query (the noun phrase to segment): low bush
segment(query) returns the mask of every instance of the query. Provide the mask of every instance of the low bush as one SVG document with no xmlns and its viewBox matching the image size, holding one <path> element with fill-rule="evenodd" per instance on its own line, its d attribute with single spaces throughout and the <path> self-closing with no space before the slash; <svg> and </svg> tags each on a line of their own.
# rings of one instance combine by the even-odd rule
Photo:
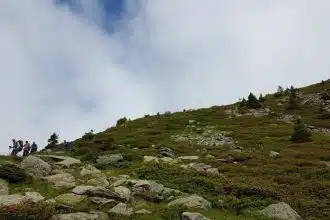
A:
<svg viewBox="0 0 330 220">
<path fill-rule="evenodd" d="M 49 220 L 55 213 L 55 208 L 53 205 L 41 203 L 25 202 L 23 203 L 18 205 L 4 206 L 0 207 L 0 219 L 13 220 Z"/>
<path fill-rule="evenodd" d="M 23 183 L 31 182 L 31 177 L 28 176 L 23 169 L 19 168 L 17 165 L 7 163 L 9 164 L 0 165 L 0 178 L 7 180 L 10 183 Z"/>
</svg>

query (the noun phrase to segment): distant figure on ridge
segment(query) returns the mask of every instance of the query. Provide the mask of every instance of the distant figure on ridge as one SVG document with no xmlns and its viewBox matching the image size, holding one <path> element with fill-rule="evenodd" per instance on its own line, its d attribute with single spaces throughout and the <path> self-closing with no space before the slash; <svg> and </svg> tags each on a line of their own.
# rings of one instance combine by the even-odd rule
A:
<svg viewBox="0 0 330 220">
<path fill-rule="evenodd" d="M 11 153 L 11 156 L 16 156 L 18 152 L 18 144 L 15 139 L 12 139 L 12 141 L 13 145 L 8 147 L 10 148 L 9 149 L 13 148 L 11 149 L 13 149 Z"/>
<path fill-rule="evenodd" d="M 23 157 L 28 155 L 30 150 L 30 145 L 28 141 L 26 141 L 23 147 Z"/>
<path fill-rule="evenodd" d="M 37 145 L 34 141 L 31 146 L 31 153 L 37 152 L 38 145 L 37 147 Z"/>
<path fill-rule="evenodd" d="M 18 146 L 17 153 L 21 151 L 22 151 L 24 146 L 23 145 L 23 141 L 21 140 L 18 141 Z"/>
</svg>

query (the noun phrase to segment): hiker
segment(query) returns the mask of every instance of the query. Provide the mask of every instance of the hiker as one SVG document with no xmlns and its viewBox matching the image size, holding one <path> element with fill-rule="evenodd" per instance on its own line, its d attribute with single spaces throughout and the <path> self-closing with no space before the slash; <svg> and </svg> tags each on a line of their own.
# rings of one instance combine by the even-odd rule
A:
<svg viewBox="0 0 330 220">
<path fill-rule="evenodd" d="M 67 149 L 70 149 L 72 146 L 72 142 L 67 142 L 69 141 L 64 140 L 63 145 L 64 143 L 64 147 Z"/>
<path fill-rule="evenodd" d="M 17 153 L 21 151 L 22 151 L 24 146 L 23 145 L 23 141 L 21 140 L 18 141 L 18 146 Z"/>
<path fill-rule="evenodd" d="M 31 146 L 31 153 L 32 153 L 36 152 L 38 147 L 36 143 L 34 141 Z"/>
<path fill-rule="evenodd" d="M 18 144 L 15 139 L 12 139 L 12 141 L 13 145 L 8 147 L 11 149 L 13 149 L 11 153 L 11 156 L 16 156 L 18 152 Z"/>
<path fill-rule="evenodd" d="M 30 145 L 28 141 L 25 141 L 25 143 L 23 147 L 23 157 L 28 155 L 30 150 Z"/>
</svg>

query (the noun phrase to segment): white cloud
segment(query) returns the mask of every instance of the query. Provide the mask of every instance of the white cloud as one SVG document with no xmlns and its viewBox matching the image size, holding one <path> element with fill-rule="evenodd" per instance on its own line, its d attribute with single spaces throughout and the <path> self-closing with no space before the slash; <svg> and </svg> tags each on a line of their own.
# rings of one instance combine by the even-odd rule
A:
<svg viewBox="0 0 330 220">
<path fill-rule="evenodd" d="M 86 0 L 81 1 L 85 14 L 75 15 L 65 7 L 55 7 L 52 1 L 36 0 L 17 2 L 19 1 L 1 0 L 0 5 L 0 43 L 1 73 L 0 88 L 2 104 L 0 115 L 3 128 L 0 134 L 1 152 L 5 153 L 12 137 L 35 140 L 41 145 L 44 145 L 50 133 L 56 130 L 62 138 L 73 139 L 89 129 L 102 129 L 114 123 L 121 116 L 139 116 L 145 113 L 194 107 L 205 107 L 216 104 L 223 104 L 233 101 L 249 92 L 265 92 L 274 91 L 278 85 L 305 85 L 327 78 L 330 65 L 328 61 L 330 29 L 327 24 L 330 17 L 327 12 L 330 5 L 329 1 L 288 0 L 271 1 L 253 0 L 245 1 L 233 0 L 229 1 L 209 0 L 205 1 L 193 0 L 168 1 L 162 0 L 142 0 L 138 3 L 127 0 L 132 20 L 128 19 L 121 22 L 116 34 L 108 34 L 94 23 L 100 23 L 103 15 L 98 6 Z"/>
</svg>

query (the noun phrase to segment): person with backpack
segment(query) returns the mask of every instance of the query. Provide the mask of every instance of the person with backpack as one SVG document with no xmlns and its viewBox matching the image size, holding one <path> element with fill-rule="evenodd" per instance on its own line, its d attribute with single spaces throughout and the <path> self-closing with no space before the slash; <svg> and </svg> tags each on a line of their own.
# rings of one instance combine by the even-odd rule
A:
<svg viewBox="0 0 330 220">
<path fill-rule="evenodd" d="M 30 150 L 30 145 L 28 141 L 26 141 L 23 147 L 23 157 L 28 155 Z"/>
<path fill-rule="evenodd" d="M 18 146 L 17 153 L 23 150 L 24 144 L 23 146 L 23 141 L 21 140 L 18 141 Z"/>
<path fill-rule="evenodd" d="M 13 145 L 8 147 L 10 148 L 8 149 L 13 149 L 11 153 L 11 156 L 16 156 L 18 152 L 18 144 L 16 140 L 14 139 L 12 139 L 12 141 Z"/>
<path fill-rule="evenodd" d="M 32 153 L 36 152 L 38 147 L 36 143 L 34 141 L 31 146 L 31 153 Z"/>
</svg>

